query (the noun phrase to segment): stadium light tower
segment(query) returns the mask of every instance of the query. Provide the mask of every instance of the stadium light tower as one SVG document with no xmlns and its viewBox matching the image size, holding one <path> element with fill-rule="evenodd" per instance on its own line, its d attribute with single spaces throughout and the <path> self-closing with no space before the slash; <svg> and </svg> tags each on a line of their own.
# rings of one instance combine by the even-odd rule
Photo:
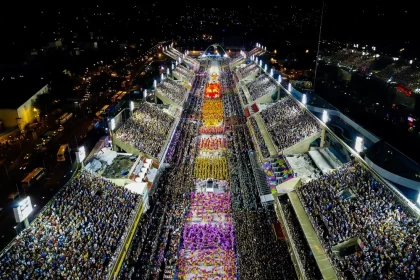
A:
<svg viewBox="0 0 420 280">
<path fill-rule="evenodd" d="M 323 110 L 322 119 L 322 121 L 326 124 L 329 120 L 329 116 L 327 111 L 325 110 Z"/>
<path fill-rule="evenodd" d="M 363 151 L 363 138 L 361 137 L 356 137 L 355 146 L 356 153 L 357 152 L 359 153 Z"/>
<path fill-rule="evenodd" d="M 307 101 L 307 96 L 308 95 L 304 94 L 302 96 L 302 102 L 306 107 Z"/>
</svg>

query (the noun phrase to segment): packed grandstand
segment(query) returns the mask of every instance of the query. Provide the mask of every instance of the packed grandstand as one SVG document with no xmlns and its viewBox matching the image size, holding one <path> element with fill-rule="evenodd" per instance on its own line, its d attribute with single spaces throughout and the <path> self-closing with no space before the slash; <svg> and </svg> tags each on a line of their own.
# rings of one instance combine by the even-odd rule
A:
<svg viewBox="0 0 420 280">
<path fill-rule="evenodd" d="M 54 198 L 37 217 L 0 255 L 0 278 L 5 279 L 238 279 L 255 280 L 284 279 L 419 279 L 420 224 L 414 213 L 385 181 L 374 173 L 355 152 L 353 157 L 326 172 L 316 171 L 317 176 L 304 175 L 319 167 L 309 151 L 327 149 L 315 139 L 304 148 L 292 149 L 309 139 L 322 137 L 323 124 L 264 70 L 249 58 L 265 52 L 257 46 L 247 54 L 248 60 L 214 55 L 193 58 L 169 46 L 163 46 L 164 53 L 178 63 L 173 76 L 159 82 L 155 89 L 183 108 L 179 117 L 170 114 L 169 110 L 142 100 L 129 116 L 113 133 L 113 149 L 124 152 L 124 147 L 133 147 L 141 158 L 140 175 L 133 177 L 129 171 L 127 181 L 147 184 L 148 196 L 136 193 L 113 180 L 85 171 L 79 171 Z M 248 116 L 244 116 L 244 89 L 255 99 L 276 92 L 279 87 L 287 96 L 278 96 Z M 148 157 L 162 161 L 151 163 L 163 173 L 152 182 L 146 179 L 150 168 Z M 260 188 L 268 183 L 268 193 Z M 150 207 L 142 212 L 147 199 Z M 305 160 L 291 161 L 294 156 Z M 291 155 L 280 154 L 286 149 Z"/>
</svg>

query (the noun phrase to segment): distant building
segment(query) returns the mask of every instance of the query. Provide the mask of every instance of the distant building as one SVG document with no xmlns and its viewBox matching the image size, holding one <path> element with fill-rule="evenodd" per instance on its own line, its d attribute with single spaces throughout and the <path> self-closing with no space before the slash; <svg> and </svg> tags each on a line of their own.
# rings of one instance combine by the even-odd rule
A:
<svg viewBox="0 0 420 280">
<path fill-rule="evenodd" d="M 21 131 L 29 124 L 39 120 L 39 108 L 34 108 L 34 102 L 38 96 L 49 92 L 49 85 L 38 77 L 36 80 L 22 77 L 18 77 L 12 80 L 11 77 L 0 80 L 0 121 L 2 121 L 5 128 L 9 128 L 18 127 Z"/>
</svg>

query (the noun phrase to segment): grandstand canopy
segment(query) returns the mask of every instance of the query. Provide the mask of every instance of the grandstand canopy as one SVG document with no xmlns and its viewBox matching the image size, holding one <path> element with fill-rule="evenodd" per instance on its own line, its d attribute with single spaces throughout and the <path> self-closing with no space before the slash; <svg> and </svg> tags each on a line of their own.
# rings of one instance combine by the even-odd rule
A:
<svg viewBox="0 0 420 280">
<path fill-rule="evenodd" d="M 142 194 L 143 193 L 145 188 L 147 188 L 147 184 L 146 182 L 136 183 L 138 182 L 135 182 L 128 184 L 124 187 L 127 189 L 133 192 L 138 194 Z"/>
</svg>

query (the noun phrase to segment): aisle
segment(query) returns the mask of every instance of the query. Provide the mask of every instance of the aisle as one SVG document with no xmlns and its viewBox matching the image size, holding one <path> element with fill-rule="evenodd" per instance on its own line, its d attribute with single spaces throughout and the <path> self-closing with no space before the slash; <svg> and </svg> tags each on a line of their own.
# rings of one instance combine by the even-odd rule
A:
<svg viewBox="0 0 420 280">
<path fill-rule="evenodd" d="M 195 191 L 191 193 L 189 212 L 186 217 L 183 235 L 183 243 L 180 251 L 178 263 L 178 279 L 222 279 L 227 280 L 236 279 L 236 263 L 234 235 L 234 229 L 231 216 L 231 196 L 228 181 L 229 176 L 226 155 L 226 140 L 223 116 L 223 104 L 221 86 L 219 79 L 220 71 L 219 61 L 211 61 L 209 69 L 209 80 L 203 93 L 205 98 L 203 104 L 200 134 L 197 140 L 198 152 L 194 167 Z"/>
</svg>

